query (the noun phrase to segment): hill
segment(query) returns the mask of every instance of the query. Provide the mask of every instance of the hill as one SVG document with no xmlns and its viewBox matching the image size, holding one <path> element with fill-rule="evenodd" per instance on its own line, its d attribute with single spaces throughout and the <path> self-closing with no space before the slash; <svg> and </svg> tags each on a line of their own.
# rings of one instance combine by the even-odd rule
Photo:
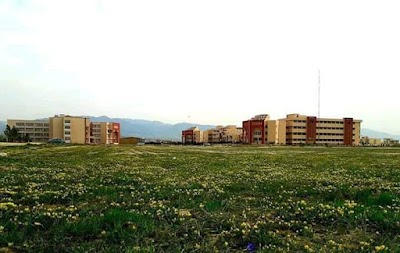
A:
<svg viewBox="0 0 400 253">
<path fill-rule="evenodd" d="M 387 138 L 391 138 L 395 139 L 400 140 L 400 135 L 395 135 L 383 132 L 380 132 L 378 131 L 365 128 L 364 128 L 362 129 L 361 130 L 361 136 L 367 136 L 373 138 L 381 138 L 379 139 Z"/>
<path fill-rule="evenodd" d="M 121 136 L 135 136 L 145 138 L 156 139 L 160 139 L 181 140 L 181 131 L 191 127 L 198 126 L 202 130 L 204 130 L 215 127 L 211 125 L 202 125 L 190 123 L 167 124 L 157 121 L 152 121 L 136 119 L 118 118 L 110 118 L 106 116 L 102 116 L 98 117 L 89 116 L 90 120 L 94 122 L 102 122 L 109 121 L 119 123 L 121 124 Z"/>
<path fill-rule="evenodd" d="M 95 117 L 93 116 L 84 116 L 90 118 L 94 122 L 116 122 L 121 124 L 122 136 L 135 136 L 144 138 L 157 139 L 162 139 L 181 140 L 181 131 L 187 129 L 191 127 L 198 126 L 202 130 L 204 130 L 215 127 L 211 125 L 203 125 L 191 123 L 166 124 L 159 121 L 153 121 L 137 119 L 119 118 L 110 118 L 106 116 Z M 361 136 L 366 136 L 374 138 L 391 138 L 400 140 L 400 135 L 395 135 L 370 129 L 366 128 L 361 128 Z M 6 121 L 0 121 L 0 134 L 2 134 L 6 126 Z"/>
<path fill-rule="evenodd" d="M 0 121 L 0 134 L 4 134 L 3 133 L 6 127 L 6 121 Z"/>
</svg>

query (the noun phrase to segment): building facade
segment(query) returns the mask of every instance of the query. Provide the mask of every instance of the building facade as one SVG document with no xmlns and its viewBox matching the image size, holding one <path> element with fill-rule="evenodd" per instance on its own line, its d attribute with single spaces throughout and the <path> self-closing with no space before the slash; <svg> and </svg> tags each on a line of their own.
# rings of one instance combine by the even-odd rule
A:
<svg viewBox="0 0 400 253">
<path fill-rule="evenodd" d="M 243 143 L 254 144 L 271 144 L 294 145 L 304 144 L 331 145 L 359 145 L 360 141 L 360 130 L 361 120 L 356 120 L 352 118 L 332 119 L 334 118 L 318 118 L 314 116 L 309 116 L 297 114 L 289 114 L 286 118 L 277 120 L 270 120 L 267 114 L 258 115 L 249 120 L 243 122 Z"/>
<path fill-rule="evenodd" d="M 90 143 L 97 144 L 112 144 L 119 143 L 120 141 L 120 125 L 119 123 L 107 122 L 91 122 L 90 125 Z"/>
<path fill-rule="evenodd" d="M 83 144 L 90 144 L 90 119 L 88 118 L 70 116 L 61 114 L 62 115 L 57 115 L 49 118 L 50 134 L 50 139 L 59 138 L 64 139 L 66 143 Z"/>
<path fill-rule="evenodd" d="M 28 134 L 31 141 L 36 142 L 45 142 L 50 139 L 59 138 L 65 140 L 65 143 L 82 144 L 106 144 L 119 143 L 120 137 L 120 124 L 111 122 L 90 122 L 90 118 L 72 116 L 61 114 L 45 120 L 7 120 L 7 124 L 12 128 L 14 126 L 18 129 L 20 133 L 24 135 Z"/>
<path fill-rule="evenodd" d="M 363 136 L 360 141 L 360 144 L 364 146 L 382 146 L 383 144 L 383 143 L 382 139 L 378 138 L 371 138 L 367 136 Z"/>
<path fill-rule="evenodd" d="M 203 143 L 203 131 L 202 131 L 197 127 L 192 127 L 190 128 L 182 131 L 182 143 L 185 144 L 196 144 Z"/>
<path fill-rule="evenodd" d="M 242 128 L 238 128 L 234 125 L 230 125 L 226 126 L 217 126 L 208 130 L 202 131 L 197 127 L 193 127 L 186 130 L 182 131 L 182 144 L 196 144 L 205 143 L 209 144 L 218 143 L 237 143 L 241 142 L 242 132 Z"/>
<path fill-rule="evenodd" d="M 9 125 L 11 129 L 15 126 L 19 131 L 19 133 L 23 135 L 27 135 L 32 142 L 46 142 L 49 138 L 49 122 L 46 120 L 26 120 L 8 119 L 7 121 L 7 125 Z"/>
<path fill-rule="evenodd" d="M 278 144 L 279 122 L 276 120 L 270 120 L 269 114 L 261 114 L 255 116 L 249 120 L 243 121 L 242 132 L 243 138 L 242 136 L 243 143 L 250 144 Z"/>
<path fill-rule="evenodd" d="M 303 144 L 319 144 L 344 145 L 348 146 L 360 144 L 360 130 L 361 120 L 356 120 L 352 118 L 344 118 L 340 119 L 330 118 L 318 118 L 314 116 L 309 116 L 297 114 L 290 114 L 282 120 L 286 122 L 286 144 L 290 145 Z"/>
<path fill-rule="evenodd" d="M 398 146 L 399 144 L 399 140 L 396 140 L 392 138 L 384 138 L 382 144 L 384 146 Z"/>
</svg>

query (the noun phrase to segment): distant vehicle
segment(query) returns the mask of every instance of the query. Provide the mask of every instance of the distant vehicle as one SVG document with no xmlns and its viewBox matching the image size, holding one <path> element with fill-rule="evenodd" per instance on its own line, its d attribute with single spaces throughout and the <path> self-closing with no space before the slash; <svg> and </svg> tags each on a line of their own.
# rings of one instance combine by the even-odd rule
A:
<svg viewBox="0 0 400 253">
<path fill-rule="evenodd" d="M 63 144 L 65 143 L 64 139 L 59 138 L 55 138 L 54 139 L 50 139 L 46 142 L 48 143 L 57 144 Z"/>
</svg>

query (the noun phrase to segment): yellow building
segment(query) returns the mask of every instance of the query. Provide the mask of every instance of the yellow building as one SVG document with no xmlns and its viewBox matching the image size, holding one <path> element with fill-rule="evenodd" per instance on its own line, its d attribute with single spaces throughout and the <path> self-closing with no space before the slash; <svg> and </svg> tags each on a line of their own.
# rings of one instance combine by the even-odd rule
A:
<svg viewBox="0 0 400 253">
<path fill-rule="evenodd" d="M 290 145 L 301 144 L 320 144 L 343 145 L 359 145 L 360 141 L 360 130 L 361 120 L 355 120 L 352 118 L 344 118 L 340 119 L 330 118 L 320 118 L 297 114 L 289 114 L 284 121 L 286 121 L 286 144 Z"/>
<path fill-rule="evenodd" d="M 382 144 L 382 145 L 387 146 L 395 146 L 399 145 L 399 140 L 398 140 L 391 138 L 384 138 Z"/>
<path fill-rule="evenodd" d="M 279 127 L 280 126 L 279 121 L 275 120 L 270 120 L 270 116 L 267 114 L 261 114 L 257 115 L 246 121 L 243 121 L 243 143 L 252 144 L 278 144 L 280 130 Z"/>
<path fill-rule="evenodd" d="M 60 114 L 50 118 L 47 120 L 13 120 L 11 119 L 7 120 L 7 124 L 11 127 L 15 126 L 22 135 L 28 134 L 30 139 L 34 142 L 45 142 L 50 139 L 59 138 L 65 140 L 65 143 L 84 144 L 89 144 L 93 143 L 98 144 L 104 144 L 119 143 L 120 135 L 120 124 L 111 122 L 90 122 L 89 118 L 69 116 L 69 115 Z"/>
<path fill-rule="evenodd" d="M 49 122 L 45 120 L 26 120 L 8 119 L 7 121 L 7 125 L 9 125 L 11 129 L 15 126 L 19 131 L 20 134 L 25 135 L 23 136 L 28 135 L 30 140 L 33 142 L 46 142 L 49 138 Z"/>
<path fill-rule="evenodd" d="M 188 129 L 183 131 L 182 132 L 182 143 L 185 144 L 196 144 L 203 143 L 203 131 L 202 131 L 197 127 L 192 127 Z"/>
<path fill-rule="evenodd" d="M 363 136 L 360 141 L 360 144 L 366 146 L 382 146 L 383 144 L 383 143 L 382 139 L 376 138 L 371 138 L 367 136 Z"/>
<path fill-rule="evenodd" d="M 361 120 L 355 120 L 351 118 L 336 119 L 330 118 L 320 118 L 297 114 L 289 114 L 286 118 L 277 120 L 270 120 L 268 114 L 256 115 L 251 120 L 243 121 L 243 142 L 250 144 L 271 144 L 294 145 L 302 144 L 337 145 L 359 145 L 360 141 L 360 130 Z"/>
<path fill-rule="evenodd" d="M 118 123 L 106 122 L 94 122 L 90 123 L 90 142 L 94 144 L 114 144 L 119 143 L 120 139 L 120 124 Z"/>
<path fill-rule="evenodd" d="M 221 143 L 222 141 L 222 132 L 223 126 L 216 126 L 215 128 L 207 129 L 208 130 L 204 131 L 203 136 L 204 143 Z M 225 138 L 228 138 L 226 135 Z"/>
<path fill-rule="evenodd" d="M 229 125 L 225 126 L 219 125 L 214 128 L 206 130 L 203 133 L 203 137 L 204 143 L 236 143 L 241 142 L 242 128 L 238 128 L 234 125 Z"/>
<path fill-rule="evenodd" d="M 75 117 L 67 115 L 60 114 L 49 118 L 50 134 L 50 139 L 59 138 L 64 139 L 66 143 L 85 144 L 90 144 L 90 118 Z"/>
</svg>

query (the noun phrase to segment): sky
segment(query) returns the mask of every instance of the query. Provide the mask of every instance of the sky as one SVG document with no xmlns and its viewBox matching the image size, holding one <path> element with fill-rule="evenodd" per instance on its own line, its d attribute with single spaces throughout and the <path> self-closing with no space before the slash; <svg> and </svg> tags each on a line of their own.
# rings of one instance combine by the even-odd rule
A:
<svg viewBox="0 0 400 253">
<path fill-rule="evenodd" d="M 165 123 L 189 122 L 203 124 L 224 125 L 239 124 L 257 114 L 269 114 L 273 119 L 284 118 L 286 114 L 297 113 L 313 116 L 318 116 L 318 77 L 320 72 L 320 117 L 351 117 L 363 120 L 362 127 L 400 135 L 400 35 L 399 1 L 341 0 L 332 1 L 318 0 L 246 1 L 226 0 L 182 1 L 85 0 L 44 0 L 40 1 L 0 0 L 0 121 L 8 118 L 27 119 L 42 118 L 60 114 L 120 117 L 161 121 Z"/>
</svg>

